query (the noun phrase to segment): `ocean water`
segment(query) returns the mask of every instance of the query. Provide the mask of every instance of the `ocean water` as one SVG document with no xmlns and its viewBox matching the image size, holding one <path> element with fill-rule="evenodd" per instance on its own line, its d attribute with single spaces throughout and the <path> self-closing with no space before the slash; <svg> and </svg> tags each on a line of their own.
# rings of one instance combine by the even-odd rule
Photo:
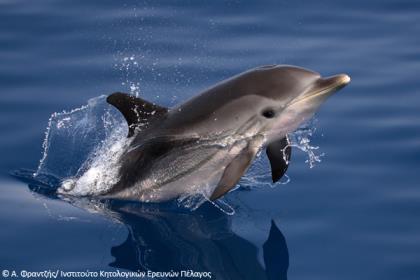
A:
<svg viewBox="0 0 420 280">
<path fill-rule="evenodd" d="M 70 271 L 153 271 L 157 272 L 189 270 L 212 273 L 213 279 L 383 279 L 414 280 L 420 278 L 420 35 L 420 3 L 416 1 L 331 1 L 46 1 L 0 0 L 0 250 L 0 270 L 12 272 L 53 270 Z M 24 182 L 11 176 L 11 172 L 24 168 L 36 170 L 43 155 L 42 145 L 51 114 L 81 107 L 91 99 L 117 91 L 126 91 L 165 106 L 173 106 L 221 80 L 256 66 L 273 63 L 298 65 L 329 75 L 345 72 L 352 76 L 351 84 L 328 100 L 322 107 L 311 125 L 310 145 L 319 148 L 313 151 L 320 161 L 308 162 L 308 153 L 295 148 L 287 174 L 290 182 L 271 186 L 267 176 L 258 176 L 265 166 L 263 154 L 239 189 L 228 194 L 221 209 L 209 203 L 194 211 L 180 209 L 168 204 L 150 205 L 114 202 L 99 204 L 81 199 L 62 201 L 47 189 L 29 180 Z M 58 138 L 58 149 L 69 154 L 63 161 L 50 161 L 49 166 L 64 173 L 74 171 L 67 169 L 82 160 L 83 151 L 69 150 L 76 145 Z M 84 143 L 98 144 L 99 139 L 86 137 Z M 102 125 L 89 120 L 82 128 Z"/>
</svg>

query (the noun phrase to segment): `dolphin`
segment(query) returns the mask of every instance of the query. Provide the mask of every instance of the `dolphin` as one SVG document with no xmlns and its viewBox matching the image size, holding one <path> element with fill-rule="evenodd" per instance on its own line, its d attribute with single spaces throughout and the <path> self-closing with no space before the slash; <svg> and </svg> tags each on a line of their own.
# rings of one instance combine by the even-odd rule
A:
<svg viewBox="0 0 420 280">
<path fill-rule="evenodd" d="M 128 137 L 130 141 L 119 159 L 118 180 L 100 197 L 147 202 L 160 202 L 196 194 L 200 194 L 211 200 L 216 200 L 234 188 L 260 151 L 265 148 L 270 163 L 273 183 L 278 181 L 287 170 L 291 154 L 291 148 L 287 135 L 295 130 L 303 122 L 311 118 L 323 102 L 335 92 L 350 82 L 350 76 L 343 74 L 323 78 L 319 73 L 299 67 L 287 65 L 268 65 L 252 69 L 223 81 L 181 104 L 170 109 L 128 94 L 117 92 L 108 96 L 106 101 L 121 112 L 128 124 Z M 61 188 L 61 192 L 65 193 L 66 189 Z"/>
</svg>

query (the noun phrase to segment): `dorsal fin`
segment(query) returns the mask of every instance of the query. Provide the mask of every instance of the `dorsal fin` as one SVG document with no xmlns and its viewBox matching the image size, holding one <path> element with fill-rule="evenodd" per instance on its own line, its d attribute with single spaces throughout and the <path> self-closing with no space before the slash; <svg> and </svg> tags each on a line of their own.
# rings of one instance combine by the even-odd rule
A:
<svg viewBox="0 0 420 280">
<path fill-rule="evenodd" d="M 107 97 L 107 102 L 115 107 L 122 113 L 128 124 L 129 131 L 127 136 L 130 137 L 134 134 L 135 128 L 141 124 L 146 126 L 150 122 L 152 118 L 157 118 L 167 113 L 168 109 L 134 96 L 126 93 L 117 92 L 112 94 Z"/>
</svg>

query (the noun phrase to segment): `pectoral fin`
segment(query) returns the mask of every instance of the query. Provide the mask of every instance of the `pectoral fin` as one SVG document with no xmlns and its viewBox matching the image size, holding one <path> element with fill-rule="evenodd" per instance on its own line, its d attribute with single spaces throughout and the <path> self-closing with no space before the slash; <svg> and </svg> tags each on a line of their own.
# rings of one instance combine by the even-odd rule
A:
<svg viewBox="0 0 420 280">
<path fill-rule="evenodd" d="M 256 152 L 252 149 L 246 149 L 235 157 L 233 161 L 226 167 L 220 181 L 217 186 L 212 195 L 210 199 L 215 200 L 219 198 L 229 191 L 235 186 L 242 176 L 246 171 L 250 165 L 255 156 Z"/>
<path fill-rule="evenodd" d="M 291 157 L 291 147 L 289 141 L 287 137 L 279 140 L 268 145 L 266 151 L 268 157 L 270 162 L 272 173 L 272 178 L 273 182 L 277 182 L 285 173 L 288 167 L 289 162 Z"/>
<path fill-rule="evenodd" d="M 153 119 L 159 118 L 167 113 L 168 109 L 157 105 L 147 101 L 125 93 L 116 92 L 112 94 L 107 97 L 107 102 L 115 107 L 122 113 L 128 124 L 129 130 L 128 137 L 133 135 L 136 127 L 137 127 L 141 124 L 146 125 Z"/>
</svg>

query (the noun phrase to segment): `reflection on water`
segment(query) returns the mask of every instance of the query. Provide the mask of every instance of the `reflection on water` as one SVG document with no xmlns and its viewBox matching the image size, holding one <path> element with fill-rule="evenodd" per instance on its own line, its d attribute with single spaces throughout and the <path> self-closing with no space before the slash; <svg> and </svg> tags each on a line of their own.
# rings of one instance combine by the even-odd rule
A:
<svg viewBox="0 0 420 280">
<path fill-rule="evenodd" d="M 115 259 L 109 266 L 116 268 L 134 271 L 182 271 L 193 270 L 199 272 L 211 272 L 213 279 L 287 279 L 287 271 L 289 264 L 289 258 L 286 240 L 282 233 L 273 220 L 265 242 L 261 249 L 231 230 L 232 220 L 236 217 L 227 215 L 211 203 L 205 203 L 195 211 L 179 208 L 174 203 L 148 204 L 114 200 L 94 201 L 81 198 L 62 198 L 75 206 L 104 215 L 125 225 L 128 230 L 128 236 L 124 242 L 111 248 L 110 253 Z M 42 182 L 26 179 L 29 189 L 50 199 L 59 199 L 54 188 Z M 262 250 L 263 265 L 258 258 L 258 250 Z M 43 181 L 53 182 L 54 178 Z"/>
<path fill-rule="evenodd" d="M 144 207 L 138 204 L 130 204 L 124 203 L 120 205 L 113 205 L 109 208 L 118 213 L 118 220 L 125 224 L 130 232 L 124 243 L 111 249 L 111 254 L 115 257 L 115 261 L 109 265 L 118 268 L 123 268 L 131 270 L 174 271 L 188 270 L 192 268 L 196 271 L 209 271 L 218 279 L 286 279 L 288 262 L 287 249 L 284 238 L 274 221 L 263 250 L 265 269 L 259 262 L 257 258 L 258 250 L 253 244 L 232 232 L 230 228 L 230 217 L 220 211 L 210 204 L 206 204 L 194 212 L 182 213 L 162 210 L 156 207 Z"/>
<path fill-rule="evenodd" d="M 268 279 L 277 279 L 282 280 L 287 279 L 287 271 L 289 264 L 289 257 L 287 245 L 286 240 L 279 228 L 276 225 L 274 221 L 272 221 L 269 236 L 267 240 L 263 245 L 264 255 L 264 260 L 266 268 L 266 274 Z"/>
</svg>

